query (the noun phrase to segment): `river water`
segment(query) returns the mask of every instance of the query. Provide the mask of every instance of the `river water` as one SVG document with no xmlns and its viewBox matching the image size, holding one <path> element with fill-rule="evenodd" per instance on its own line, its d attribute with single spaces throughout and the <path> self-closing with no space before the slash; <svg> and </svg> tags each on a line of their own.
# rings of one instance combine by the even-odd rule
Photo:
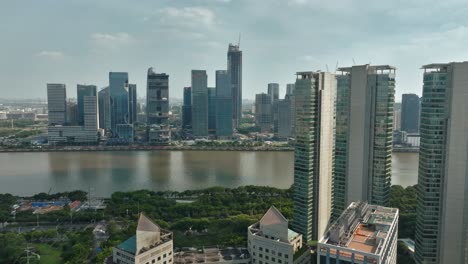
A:
<svg viewBox="0 0 468 264">
<path fill-rule="evenodd" d="M 40 192 L 56 192 L 80 189 L 90 191 L 94 196 L 105 197 L 116 191 L 126 191 L 142 189 L 179 191 L 217 186 L 234 187 L 244 185 L 266 185 L 281 188 L 289 188 L 293 182 L 293 152 L 208 151 L 132 151 L 116 152 L 69 152 L 15 153 L 0 153 L 0 193 L 11 193 L 17 195 L 28 195 Z M 392 184 L 397 184 L 405 186 L 417 184 L 418 153 L 393 153 L 392 158 Z"/>
</svg>

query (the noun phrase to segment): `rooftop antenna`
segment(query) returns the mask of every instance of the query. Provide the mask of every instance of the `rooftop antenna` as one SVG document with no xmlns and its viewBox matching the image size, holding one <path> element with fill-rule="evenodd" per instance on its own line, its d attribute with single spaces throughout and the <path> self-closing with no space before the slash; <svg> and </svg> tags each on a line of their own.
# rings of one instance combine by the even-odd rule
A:
<svg viewBox="0 0 468 264">
<path fill-rule="evenodd" d="M 241 35 L 241 33 L 239 33 L 238 43 L 238 47 L 240 47 Z"/>
<path fill-rule="evenodd" d="M 354 59 L 355 58 L 352 58 L 353 64 L 354 65 L 356 65 L 356 63 Z"/>
<path fill-rule="evenodd" d="M 338 61 L 336 62 L 335 73 L 337 71 L 338 67 Z"/>
</svg>

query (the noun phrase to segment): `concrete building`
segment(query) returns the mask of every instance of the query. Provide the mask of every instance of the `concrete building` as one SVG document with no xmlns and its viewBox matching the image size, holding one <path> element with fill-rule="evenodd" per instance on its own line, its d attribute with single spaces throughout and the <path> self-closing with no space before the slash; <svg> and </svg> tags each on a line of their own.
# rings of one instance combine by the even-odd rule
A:
<svg viewBox="0 0 468 264">
<path fill-rule="evenodd" d="M 402 94 L 401 113 L 401 130 L 410 133 L 419 133 L 419 127 L 420 105 L 420 99 L 418 95 L 414 94 Z"/>
<path fill-rule="evenodd" d="M 251 260 L 250 255 L 247 249 L 243 248 L 228 248 L 224 249 L 214 248 L 208 248 L 204 247 L 202 252 L 195 250 L 185 250 L 180 252 L 174 253 L 174 264 L 191 264 L 195 263 L 206 264 L 251 264 Z"/>
<path fill-rule="evenodd" d="M 389 202 L 391 182 L 391 158 L 393 142 L 393 120 L 395 84 L 395 67 L 387 65 L 374 66 L 368 65 L 351 66 L 337 69 L 342 73 L 337 75 L 336 122 L 335 147 L 335 161 L 333 185 L 333 216 L 335 220 L 352 201 L 366 201 L 372 204 L 387 206 Z"/>
<path fill-rule="evenodd" d="M 95 130 L 87 130 L 82 126 L 62 126 L 59 125 L 55 126 L 48 126 L 48 134 L 47 136 L 49 145 L 96 145 L 98 137 L 97 134 L 98 132 Z"/>
<path fill-rule="evenodd" d="M 255 118 L 256 126 L 260 128 L 260 132 L 265 133 L 270 133 L 272 130 L 273 125 L 272 106 L 271 96 L 265 93 L 260 93 L 262 94 L 256 94 L 255 107 Z"/>
<path fill-rule="evenodd" d="M 416 231 L 415 240 L 415 259 L 418 264 L 446 263 L 457 264 L 468 263 L 468 239 L 467 235 L 468 219 L 468 168 L 467 164 L 468 156 L 468 62 L 453 62 L 448 63 L 424 65 L 423 90 L 421 109 L 420 142 Z"/>
<path fill-rule="evenodd" d="M 187 129 L 191 128 L 192 126 L 192 108 L 191 87 L 184 87 L 183 97 L 182 116 L 182 128 Z"/>
<path fill-rule="evenodd" d="M 208 98 L 207 79 L 207 75 L 205 70 L 192 70 L 192 75 L 191 80 L 192 86 L 192 129 L 194 137 L 208 137 Z"/>
<path fill-rule="evenodd" d="M 317 249 L 318 264 L 338 263 L 343 264 L 397 264 L 397 248 L 398 224 L 399 212 L 397 208 L 390 208 L 368 204 L 364 202 L 353 202 L 348 207 L 327 231 L 324 237 L 319 241 Z"/>
<path fill-rule="evenodd" d="M 129 104 L 128 81 L 128 73 L 124 72 L 109 72 L 109 86 L 110 112 L 111 130 L 115 131 L 118 124 L 129 124 Z"/>
<path fill-rule="evenodd" d="M 291 105 L 292 101 L 288 98 L 284 99 L 277 102 L 278 114 L 278 127 L 276 135 L 280 138 L 288 138 L 292 136 L 292 122 L 291 115 L 292 117 L 291 111 L 293 110 Z"/>
<path fill-rule="evenodd" d="M 401 103 L 394 102 L 394 113 L 393 126 L 393 130 L 396 131 L 401 131 Z"/>
<path fill-rule="evenodd" d="M 288 228 L 288 221 L 273 205 L 260 220 L 260 221 L 248 227 L 248 249 L 251 255 L 251 263 L 256 264 L 298 263 L 310 263 L 310 250 L 303 244 L 302 235 L 299 234 Z"/>
<path fill-rule="evenodd" d="M 79 114 L 78 105 L 77 103 L 72 101 L 69 101 L 66 103 L 67 107 L 67 112 L 66 110 L 67 118 L 66 125 L 75 126 L 79 125 L 78 124 Z"/>
<path fill-rule="evenodd" d="M 137 88 L 136 84 L 130 84 L 128 85 L 129 103 L 128 102 L 129 107 L 128 122 L 130 124 L 135 124 L 135 123 L 137 120 L 137 104 L 138 106 L 137 97 Z"/>
<path fill-rule="evenodd" d="M 139 219 L 135 235 L 113 248 L 113 263 L 118 264 L 146 264 L 150 263 L 163 264 L 169 264 L 173 263 L 173 233 L 162 229 L 150 219 L 141 212 Z"/>
<path fill-rule="evenodd" d="M 49 83 L 47 86 L 48 113 L 48 119 L 49 117 L 48 124 L 51 125 L 65 125 L 67 120 L 67 116 L 66 111 L 67 110 L 66 103 L 66 88 L 65 84 L 53 84 Z"/>
<path fill-rule="evenodd" d="M 229 44 L 228 48 L 227 57 L 227 70 L 229 75 L 231 79 L 233 112 L 233 122 L 235 129 L 240 125 L 240 121 L 242 117 L 242 52 L 239 45 Z"/>
<path fill-rule="evenodd" d="M 99 122 L 99 126 L 101 129 L 110 130 L 111 126 L 111 120 L 110 122 L 111 115 L 109 92 L 109 87 L 105 87 L 100 90 L 98 94 Z"/>
<path fill-rule="evenodd" d="M 83 122 L 84 120 L 83 126 L 85 130 L 88 130 L 97 131 L 99 127 L 98 124 L 98 115 L 97 96 L 95 95 L 93 96 L 84 96 L 83 99 Z"/>
<path fill-rule="evenodd" d="M 232 91 L 230 83 L 230 77 L 227 71 L 222 70 L 218 70 L 216 73 L 216 135 L 219 137 L 231 137 L 233 133 L 232 104 Z"/>
<path fill-rule="evenodd" d="M 150 125 L 156 124 L 159 125 L 163 124 L 167 124 L 168 119 L 169 115 L 169 75 L 162 73 L 156 73 L 153 68 L 149 68 L 147 75 L 147 102 L 146 106 L 147 120 L 147 124 Z"/>
<path fill-rule="evenodd" d="M 97 87 L 94 85 L 82 85 L 78 84 L 77 87 L 77 94 L 78 114 L 78 120 L 77 124 L 80 126 L 84 126 L 85 120 L 84 122 L 85 117 L 84 110 L 84 97 L 87 96 L 92 96 L 97 97 Z"/>
<path fill-rule="evenodd" d="M 327 72 L 298 72 L 295 86 L 296 104 L 296 141 L 294 159 L 294 184 L 293 205 L 294 215 L 293 230 L 302 234 L 306 241 L 318 240 L 322 237 L 329 223 L 332 206 L 333 139 L 334 125 L 334 111 L 336 87 L 335 75 Z"/>
</svg>

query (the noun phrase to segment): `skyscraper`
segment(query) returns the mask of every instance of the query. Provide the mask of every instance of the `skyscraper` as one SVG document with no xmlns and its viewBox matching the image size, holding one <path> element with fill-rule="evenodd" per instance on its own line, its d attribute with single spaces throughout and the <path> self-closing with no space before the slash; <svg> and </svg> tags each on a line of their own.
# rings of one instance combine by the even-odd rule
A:
<svg viewBox="0 0 468 264">
<path fill-rule="evenodd" d="M 98 121 L 97 96 L 84 96 L 83 99 L 83 111 L 84 121 L 83 126 L 85 130 L 88 130 L 97 131 L 98 127 Z"/>
<path fill-rule="evenodd" d="M 272 102 L 275 102 L 279 100 L 279 84 L 277 83 L 269 83 L 268 86 L 268 93 L 271 97 Z"/>
<path fill-rule="evenodd" d="M 402 94 L 401 115 L 401 130 L 410 133 L 415 133 L 419 132 L 419 125 L 420 99 L 418 95 L 414 94 Z"/>
<path fill-rule="evenodd" d="M 66 112 L 67 117 L 66 118 L 66 125 L 69 126 L 77 126 L 78 124 L 79 113 L 78 108 L 78 104 L 74 101 L 68 100 L 66 104 L 67 109 Z"/>
<path fill-rule="evenodd" d="M 124 72 L 109 72 L 109 92 L 111 115 L 111 129 L 115 132 L 118 124 L 129 124 L 129 104 L 128 81 L 128 73 Z"/>
<path fill-rule="evenodd" d="M 205 70 L 192 70 L 191 76 L 192 98 L 192 127 L 193 135 L 197 137 L 204 137 L 208 136 L 208 98 L 207 79 L 207 75 Z"/>
<path fill-rule="evenodd" d="M 286 96 L 290 96 L 294 95 L 295 84 L 286 84 Z"/>
<path fill-rule="evenodd" d="M 77 93 L 78 113 L 78 125 L 83 126 L 84 124 L 84 97 L 87 96 L 92 96 L 96 97 L 97 95 L 97 89 L 95 85 L 82 85 L 78 84 L 77 87 Z"/>
<path fill-rule="evenodd" d="M 149 68 L 147 76 L 147 104 L 146 108 L 147 116 L 147 125 L 158 124 L 166 124 L 168 120 L 169 112 L 169 75 L 162 73 L 156 73 L 153 68 Z"/>
<path fill-rule="evenodd" d="M 294 136 L 295 134 L 295 92 L 295 84 L 287 84 L 286 87 L 286 94 L 285 99 L 286 99 L 290 100 L 291 108 L 291 112 L 290 110 L 291 115 L 291 119 L 290 117 L 291 123 L 291 136 Z"/>
<path fill-rule="evenodd" d="M 295 86 L 296 100 L 296 140 L 294 160 L 293 229 L 303 235 L 306 241 L 318 240 L 322 237 L 329 223 L 332 206 L 332 199 L 333 143 L 334 115 L 334 103 L 336 88 L 336 80 L 334 74 L 323 72 L 298 72 Z"/>
<path fill-rule="evenodd" d="M 396 131 L 401 131 L 401 103 L 394 102 L 394 115 L 393 130 Z"/>
<path fill-rule="evenodd" d="M 374 66 L 362 65 L 337 69 L 342 73 L 337 78 L 336 119 L 335 152 L 335 163 L 333 189 L 334 217 L 338 217 L 351 202 L 362 201 L 377 205 L 388 206 L 391 183 L 391 159 L 393 135 L 393 114 L 395 83 L 395 68 L 388 65 Z"/>
<path fill-rule="evenodd" d="M 268 133 L 271 132 L 273 124 L 272 107 L 272 105 L 271 96 L 265 93 L 259 93 L 261 94 L 256 94 L 255 107 L 255 116 L 256 126 L 260 128 L 260 132 L 264 133 Z"/>
<path fill-rule="evenodd" d="M 228 137 L 232 136 L 233 132 L 232 105 L 232 91 L 230 83 L 230 77 L 227 71 L 222 70 L 218 70 L 216 73 L 216 135 L 219 137 Z"/>
<path fill-rule="evenodd" d="M 67 117 L 66 110 L 67 109 L 66 102 L 66 88 L 65 84 L 47 84 L 47 89 L 48 111 L 48 125 L 65 125 Z"/>
<path fill-rule="evenodd" d="M 234 127 L 236 128 L 240 125 L 240 121 L 242 117 L 242 52 L 240 49 L 239 45 L 229 44 L 227 56 L 227 69 L 229 76 L 230 74 L 232 89 L 233 113 L 233 117 Z"/>
<path fill-rule="evenodd" d="M 268 86 L 268 94 L 271 98 L 271 102 L 272 106 L 271 108 L 273 121 L 273 132 L 277 134 L 278 132 L 278 118 L 279 112 L 278 114 L 279 108 L 278 110 L 279 90 L 279 84 L 277 83 L 269 83 Z"/>
<path fill-rule="evenodd" d="M 421 108 L 421 118 L 420 133 L 421 139 L 419 159 L 417 210 L 415 245 L 415 259 L 418 264 L 452 263 L 457 264 L 468 263 L 468 239 L 467 235 L 468 217 L 468 168 L 467 164 L 468 156 L 468 62 L 452 62 L 452 63 L 424 65 L 423 88 Z"/>
<path fill-rule="evenodd" d="M 191 96 L 192 92 L 191 91 L 191 87 L 184 87 L 183 97 L 182 116 L 182 127 L 185 129 L 191 128 L 192 124 L 192 100 Z"/>
<path fill-rule="evenodd" d="M 214 87 L 208 87 L 208 130 L 210 134 L 215 134 L 216 132 L 216 116 L 217 112 L 216 107 L 216 88 Z"/>
<path fill-rule="evenodd" d="M 99 122 L 99 128 L 108 130 L 111 128 L 110 113 L 110 104 L 109 91 L 109 87 L 105 87 L 100 90 L 98 94 Z"/>
<path fill-rule="evenodd" d="M 291 137 L 292 133 L 291 110 L 292 110 L 291 105 L 291 100 L 288 98 L 280 100 L 277 103 L 278 114 L 278 118 L 277 125 L 278 123 L 277 136 L 280 138 L 286 138 Z"/>
<path fill-rule="evenodd" d="M 137 88 L 136 84 L 130 84 L 128 85 L 129 99 L 129 114 L 128 123 L 130 124 L 134 124 L 137 120 Z"/>
</svg>

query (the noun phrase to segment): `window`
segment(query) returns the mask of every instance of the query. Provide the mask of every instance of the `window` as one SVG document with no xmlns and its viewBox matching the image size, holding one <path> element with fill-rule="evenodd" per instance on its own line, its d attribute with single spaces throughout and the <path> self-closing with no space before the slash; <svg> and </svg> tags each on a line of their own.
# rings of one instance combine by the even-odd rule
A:
<svg viewBox="0 0 468 264">
<path fill-rule="evenodd" d="M 158 261 L 161 260 L 161 256 L 159 256 L 158 259 Z"/>
<path fill-rule="evenodd" d="M 265 252 L 268 253 L 269 251 L 268 247 L 267 249 L 266 247 Z"/>
<path fill-rule="evenodd" d="M 278 256 L 281 257 L 282 255 L 282 253 L 280 252 L 278 252 Z"/>
<path fill-rule="evenodd" d="M 167 254 L 165 254 L 164 253 L 163 258 L 166 258 Z"/>
<path fill-rule="evenodd" d="M 259 251 L 263 251 L 263 248 L 261 247 L 259 247 Z"/>
<path fill-rule="evenodd" d="M 152 263 L 155 263 L 155 259 L 154 260 L 153 258 Z"/>
</svg>

